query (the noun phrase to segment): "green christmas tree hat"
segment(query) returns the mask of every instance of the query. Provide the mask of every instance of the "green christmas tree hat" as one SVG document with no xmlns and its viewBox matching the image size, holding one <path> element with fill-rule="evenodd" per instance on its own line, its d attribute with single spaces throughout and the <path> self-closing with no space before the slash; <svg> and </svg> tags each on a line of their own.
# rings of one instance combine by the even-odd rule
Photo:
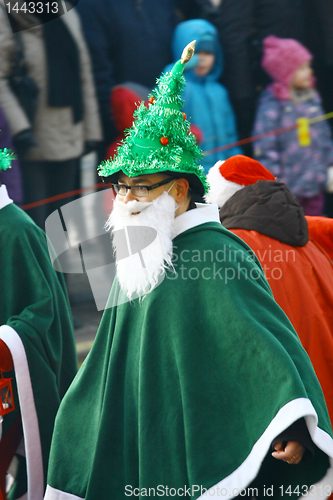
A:
<svg viewBox="0 0 333 500">
<path fill-rule="evenodd" d="M 2 151 L 0 148 L 0 171 L 5 170 L 6 170 L 11 167 L 11 163 L 14 158 L 15 160 L 15 156 L 14 154 L 10 149 L 6 148 L 5 147 Z"/>
<path fill-rule="evenodd" d="M 202 195 L 208 190 L 208 186 L 203 168 L 199 163 L 203 155 L 194 135 L 190 130 L 190 123 L 182 111 L 183 101 L 180 96 L 185 86 L 185 79 L 183 72 L 185 65 L 191 58 L 194 53 L 195 40 L 184 49 L 181 59 L 176 62 L 172 70 L 164 74 L 157 80 L 158 86 L 149 97 L 149 109 L 141 102 L 134 114 L 134 121 L 132 127 L 126 131 L 126 136 L 118 148 L 113 160 L 104 160 L 97 170 L 102 178 L 107 178 L 107 182 L 116 182 L 118 171 L 121 171 L 130 177 L 148 174 L 167 172 L 176 177 L 184 177 L 188 179 L 191 189 Z"/>
</svg>

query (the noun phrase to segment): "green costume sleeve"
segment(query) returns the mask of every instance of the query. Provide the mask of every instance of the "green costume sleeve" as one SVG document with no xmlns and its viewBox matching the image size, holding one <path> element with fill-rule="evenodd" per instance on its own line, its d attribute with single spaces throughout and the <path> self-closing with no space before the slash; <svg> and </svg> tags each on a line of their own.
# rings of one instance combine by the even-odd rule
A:
<svg viewBox="0 0 333 500">
<path fill-rule="evenodd" d="M 42 485 L 37 488 L 43 496 L 43 470 L 46 477 L 49 451 L 55 415 L 61 400 L 75 375 L 77 370 L 77 363 L 71 314 L 67 295 L 62 275 L 58 275 L 51 265 L 48 253 L 45 235 L 22 210 L 12 203 L 0 210 L 0 260 L 1 272 L 0 283 L 1 289 L 0 312 L 0 336 L 10 349 L 14 362 L 14 372 L 7 375 L 14 376 L 14 384 L 16 411 L 21 410 L 26 455 L 29 487 L 34 488 L 36 473 Z M 15 416 L 14 412 L 4 416 L 3 433 L 10 426 Z M 38 464 L 39 457 L 42 463 Z"/>
</svg>

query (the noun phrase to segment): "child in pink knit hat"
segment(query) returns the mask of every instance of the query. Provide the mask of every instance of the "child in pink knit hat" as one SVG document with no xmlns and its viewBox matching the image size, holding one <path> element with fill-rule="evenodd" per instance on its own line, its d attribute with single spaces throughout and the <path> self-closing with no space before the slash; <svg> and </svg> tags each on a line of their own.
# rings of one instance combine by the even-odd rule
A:
<svg viewBox="0 0 333 500">
<path fill-rule="evenodd" d="M 253 135 L 259 135 L 296 124 L 298 119 L 305 117 L 310 120 L 324 114 L 320 97 L 314 88 L 314 80 L 311 65 L 312 55 L 305 47 L 296 40 L 279 38 L 275 36 L 267 36 L 263 42 L 264 52 L 262 62 L 262 66 L 272 79 L 273 83 L 265 89 L 260 98 L 257 110 Z M 328 168 L 333 164 L 333 145 L 328 124 L 324 120 L 309 124 L 309 132 L 306 141 L 302 141 L 297 128 L 258 139 L 254 143 L 254 156 L 279 179 L 287 184 L 290 189 L 297 197 L 306 215 L 322 215 L 324 200 L 324 192 L 327 181 Z"/>
</svg>

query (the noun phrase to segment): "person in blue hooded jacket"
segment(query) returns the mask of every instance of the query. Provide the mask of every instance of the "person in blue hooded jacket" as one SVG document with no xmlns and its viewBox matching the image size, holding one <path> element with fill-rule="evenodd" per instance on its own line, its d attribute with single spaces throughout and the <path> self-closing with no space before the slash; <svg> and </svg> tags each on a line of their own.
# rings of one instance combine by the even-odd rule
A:
<svg viewBox="0 0 333 500">
<path fill-rule="evenodd" d="M 174 59 L 177 60 L 183 49 L 192 40 L 196 39 L 196 49 L 195 54 L 186 68 L 186 87 L 182 96 L 184 100 L 184 111 L 193 124 L 199 127 L 204 135 L 200 145 L 205 155 L 201 163 L 206 173 L 216 161 L 242 153 L 239 147 L 232 147 L 228 149 L 209 152 L 217 148 L 234 143 L 238 140 L 237 136 L 234 113 L 229 98 L 227 90 L 218 82 L 223 69 L 223 56 L 216 28 L 210 23 L 203 19 L 193 19 L 180 23 L 175 29 L 173 37 L 172 48 Z M 169 71 L 173 65 L 168 65 L 163 72 Z"/>
</svg>

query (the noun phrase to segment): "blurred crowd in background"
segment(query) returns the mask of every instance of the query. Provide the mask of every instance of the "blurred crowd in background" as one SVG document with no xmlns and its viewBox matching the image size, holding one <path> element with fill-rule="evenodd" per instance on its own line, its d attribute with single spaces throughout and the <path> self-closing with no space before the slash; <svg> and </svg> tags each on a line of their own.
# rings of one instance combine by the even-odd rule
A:
<svg viewBox="0 0 333 500">
<path fill-rule="evenodd" d="M 184 109 L 193 127 L 193 132 L 205 153 L 203 164 L 206 171 L 217 161 L 238 153 L 257 157 L 269 170 L 273 159 L 281 154 L 285 165 L 294 162 L 287 149 L 307 146 L 287 143 L 275 135 L 274 151 L 268 151 L 266 164 L 262 149 L 273 144 L 245 141 L 249 137 L 283 127 L 285 123 L 278 113 L 274 119 L 264 121 L 266 116 L 273 118 L 272 109 L 262 111 L 262 93 L 275 77 L 274 68 L 262 64 L 266 40 L 273 35 L 273 44 L 267 45 L 271 56 L 277 47 L 281 58 L 280 39 L 292 39 L 298 42 L 296 51 L 301 59 L 293 61 L 297 70 L 297 61 L 311 65 L 315 79 L 311 79 L 311 91 L 282 98 L 298 106 L 310 103 L 304 112 L 309 118 L 333 112 L 333 4 L 324 0 L 121 0 L 82 0 L 65 3 L 66 13 L 51 22 L 37 23 L 38 13 L 28 13 L 23 0 L 10 12 L 0 0 L 0 148 L 11 147 L 18 157 L 12 169 L 2 173 L 0 180 L 6 184 L 13 200 L 21 206 L 81 188 L 81 158 L 95 150 L 96 164 L 113 155 L 117 144 L 131 124 L 136 102 L 147 99 L 159 76 L 181 55 L 180 50 L 187 37 L 196 36 L 198 55 L 215 54 L 212 66 L 206 71 L 200 58 L 194 60 L 197 67 L 188 68 Z M 333 151 L 329 128 L 333 120 L 323 120 L 312 141 L 313 152 L 307 181 L 314 185 L 311 169 L 327 171 L 333 164 Z M 311 196 L 321 196 L 315 211 L 308 214 L 333 217 L 333 196 L 326 184 L 325 172 Z M 72 198 L 68 198 L 29 209 L 28 213 L 40 227 L 45 228 L 45 221 L 49 214 Z M 26 81 L 28 100 L 15 85 L 15 76 L 19 73 Z M 283 179 L 281 172 L 275 164 L 271 172 Z M 296 189 L 299 200 L 308 195 Z M 283 70 L 276 78 L 287 78 Z M 290 54 L 294 49 L 288 45 L 285 49 Z M 314 85 L 318 93 L 313 102 Z M 302 170 L 302 158 L 297 157 Z"/>
</svg>

